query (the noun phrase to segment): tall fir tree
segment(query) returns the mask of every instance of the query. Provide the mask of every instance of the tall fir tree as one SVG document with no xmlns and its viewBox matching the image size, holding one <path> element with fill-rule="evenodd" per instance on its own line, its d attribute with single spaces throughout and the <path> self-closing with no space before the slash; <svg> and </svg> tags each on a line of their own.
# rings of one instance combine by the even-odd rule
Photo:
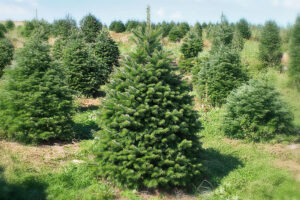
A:
<svg viewBox="0 0 300 200">
<path fill-rule="evenodd" d="M 275 22 L 273 21 L 267 21 L 265 24 L 261 33 L 260 39 L 259 50 L 259 57 L 262 62 L 265 66 L 269 66 L 278 67 L 280 66 L 282 54 L 281 49 L 281 41 L 279 33 L 279 28 Z"/>
<path fill-rule="evenodd" d="M 294 84 L 299 90 L 300 88 L 300 16 L 298 16 L 296 20 L 296 22 L 294 26 L 291 34 L 290 41 L 289 52 L 290 60 L 288 68 L 288 74 L 293 85 Z"/>
<path fill-rule="evenodd" d="M 55 63 L 51 59 L 48 45 L 38 36 L 33 36 L 18 53 L 16 57 L 17 61 L 17 65 L 12 69 L 8 71 L 4 78 L 0 88 L 0 133 L 1 137 L 23 142 L 28 143 L 36 143 L 58 139 L 67 140 L 73 138 L 72 122 L 71 118 L 73 113 L 72 95 L 63 78 L 63 73 L 59 66 Z"/>
<path fill-rule="evenodd" d="M 192 98 L 189 94 L 190 89 L 187 83 L 183 81 L 173 72 L 168 55 L 161 49 L 160 34 L 152 30 L 148 22 L 147 31 L 136 33 L 137 50 L 112 75 L 110 80 L 105 89 L 106 95 L 100 115 L 101 130 L 96 136 L 96 142 L 94 148 L 99 165 L 99 174 L 100 174 L 117 183 L 132 188 L 155 188 L 162 187 L 167 188 L 181 186 L 189 186 L 201 176 L 201 168 L 200 155 L 201 145 L 196 134 L 200 128 L 197 119 L 197 112 L 193 111 Z"/>
<path fill-rule="evenodd" d="M 230 25 L 226 17 L 222 14 L 221 18 L 221 22 L 214 27 L 213 28 L 211 36 L 212 38 L 212 49 L 217 49 L 222 45 L 231 45 L 232 43 L 234 33 L 233 29 Z"/>
</svg>

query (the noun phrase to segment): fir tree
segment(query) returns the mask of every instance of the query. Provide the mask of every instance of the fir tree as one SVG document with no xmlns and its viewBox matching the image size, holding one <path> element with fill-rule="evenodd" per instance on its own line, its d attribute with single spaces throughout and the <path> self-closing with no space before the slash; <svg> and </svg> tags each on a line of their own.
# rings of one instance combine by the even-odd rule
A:
<svg viewBox="0 0 300 200">
<path fill-rule="evenodd" d="M 293 129 L 292 123 L 293 119 L 293 115 L 287 107 L 280 97 L 280 93 L 266 80 L 252 80 L 247 84 L 245 84 L 230 94 L 227 100 L 223 124 L 223 127 L 225 134 L 232 138 L 245 139 L 252 141 L 260 141 L 272 139 L 279 134 L 288 134 L 292 133 Z"/>
<path fill-rule="evenodd" d="M 267 66 L 280 66 L 282 54 L 281 51 L 281 41 L 279 33 L 279 28 L 275 22 L 273 21 L 270 21 L 266 22 L 261 34 L 259 48 L 259 55 L 260 59 L 266 67 Z"/>
<path fill-rule="evenodd" d="M 198 22 L 197 22 L 194 27 L 195 28 L 193 28 L 196 33 L 197 33 L 200 38 L 202 38 L 202 35 L 203 29 L 200 23 Z"/>
<path fill-rule="evenodd" d="M 77 30 L 76 22 L 71 16 L 67 15 L 64 19 L 55 20 L 53 23 L 53 32 L 55 36 L 59 36 L 63 38 L 67 38 L 71 36 L 73 32 Z"/>
<path fill-rule="evenodd" d="M 13 30 L 15 26 L 14 22 L 11 20 L 7 20 L 5 23 L 5 25 L 8 31 L 9 30 Z"/>
<path fill-rule="evenodd" d="M 106 80 L 108 67 L 105 62 L 101 58 L 97 58 L 92 50 L 89 45 L 85 42 L 83 38 L 79 36 L 75 36 L 70 40 L 67 45 L 63 50 L 62 55 L 62 62 L 64 67 L 66 71 L 66 79 L 71 89 L 80 93 L 88 97 L 97 95 L 100 85 L 104 84 Z"/>
<path fill-rule="evenodd" d="M 119 66 L 119 62 L 118 60 L 120 56 L 120 54 L 118 46 L 115 41 L 111 38 L 108 32 L 104 31 L 102 31 L 93 45 L 92 43 L 92 49 L 95 56 L 98 59 L 105 62 L 107 67 L 108 67 L 107 72 L 107 79 L 109 74 L 112 72 L 114 66 Z"/>
<path fill-rule="evenodd" d="M 251 31 L 250 30 L 249 25 L 246 19 L 241 19 L 237 24 L 237 28 L 239 32 L 244 39 L 250 39 L 251 35 Z"/>
<path fill-rule="evenodd" d="M 232 28 L 223 14 L 221 17 L 221 22 L 218 24 L 213 28 L 212 37 L 212 49 L 217 48 L 222 45 L 231 45 L 232 43 L 233 36 L 234 32 Z"/>
<path fill-rule="evenodd" d="M 81 30 L 83 33 L 85 37 L 85 40 L 90 43 L 95 41 L 102 28 L 102 24 L 96 17 L 91 14 L 86 15 L 88 16 L 83 17 L 83 18 L 80 22 L 80 26 Z"/>
<path fill-rule="evenodd" d="M 12 44 L 8 39 L 4 38 L 2 39 L 0 39 L 0 77 L 1 77 L 3 73 L 3 69 L 8 65 L 10 64 L 13 58 L 14 50 L 14 48 Z"/>
<path fill-rule="evenodd" d="M 197 134 L 199 126 L 197 119 L 197 114 L 193 109 L 192 98 L 189 94 L 189 86 L 173 73 L 168 56 L 161 48 L 160 40 L 160 34 L 150 28 L 149 22 L 145 32 L 141 31 L 136 34 L 137 50 L 125 63 L 112 74 L 110 81 L 106 86 L 105 91 L 107 96 L 103 103 L 102 109 L 100 114 L 101 130 L 97 135 L 97 139 L 94 148 L 99 165 L 99 174 L 103 175 L 109 179 L 131 188 L 138 188 L 145 187 L 150 188 L 184 186 L 190 185 L 201 176 L 200 152 L 201 148 Z"/>
<path fill-rule="evenodd" d="M 211 51 L 209 57 L 201 62 L 197 68 L 200 68 L 199 72 L 193 80 L 197 79 L 196 91 L 201 98 L 205 100 L 209 103 L 214 106 L 220 106 L 225 102 L 227 97 L 232 90 L 238 87 L 247 80 L 247 75 L 243 72 L 238 51 L 230 46 L 226 46 L 222 45 L 217 49 Z"/>
<path fill-rule="evenodd" d="M 182 44 L 180 50 L 184 57 L 185 58 L 192 58 L 197 56 L 200 51 L 201 53 L 203 46 L 203 42 L 201 37 L 194 31 L 190 31 L 185 39 L 184 39 Z"/>
<path fill-rule="evenodd" d="M 6 73 L 0 88 L 0 133 L 1 137 L 23 142 L 28 143 L 37 143 L 57 139 L 67 140 L 73 138 L 72 123 L 71 119 L 73 112 L 72 95 L 64 81 L 62 75 L 63 74 L 59 66 L 52 61 L 49 54 L 49 46 L 38 36 L 34 36 L 34 38 L 30 39 L 19 52 L 16 57 L 17 61 L 17 65 Z"/>
<path fill-rule="evenodd" d="M 125 26 L 122 21 L 114 21 L 110 24 L 109 29 L 109 30 L 114 31 L 118 33 L 124 32 L 126 30 Z"/>
<path fill-rule="evenodd" d="M 290 41 L 289 51 L 290 61 L 289 65 L 288 72 L 291 82 L 295 85 L 300 89 L 300 16 L 298 16 L 295 24 L 291 34 Z"/>
</svg>

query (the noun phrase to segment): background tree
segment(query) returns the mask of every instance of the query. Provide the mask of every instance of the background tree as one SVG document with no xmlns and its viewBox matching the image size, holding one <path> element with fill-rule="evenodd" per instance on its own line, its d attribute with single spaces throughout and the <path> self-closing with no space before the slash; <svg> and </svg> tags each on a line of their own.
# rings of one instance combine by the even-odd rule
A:
<svg viewBox="0 0 300 200">
<path fill-rule="evenodd" d="M 122 21 L 114 21 L 110 24 L 109 29 L 109 30 L 114 31 L 118 33 L 126 32 L 124 31 L 126 30 L 125 26 Z"/>
<path fill-rule="evenodd" d="M 192 98 L 189 94 L 189 86 L 173 73 L 168 56 L 159 48 L 162 46 L 151 41 L 160 41 L 160 35 L 153 33 L 151 29 L 146 28 L 146 32 L 141 31 L 136 39 L 137 43 L 137 49 L 135 58 L 143 57 L 143 60 L 130 58 L 118 69 L 112 74 L 111 81 L 107 84 L 105 89 L 106 95 L 100 115 L 101 129 L 97 136 L 97 140 L 94 148 L 99 165 L 99 174 L 119 184 L 125 185 L 131 188 L 156 188 L 161 187 L 166 188 L 191 185 L 201 174 L 200 152 L 201 148 L 198 138 L 196 134 L 199 127 L 197 120 L 197 114 L 193 109 L 192 102 Z M 142 51 L 145 56 L 140 56 Z M 143 42 L 140 40 L 147 39 Z"/>
<path fill-rule="evenodd" d="M 88 14 L 88 15 L 82 18 L 80 22 L 80 27 L 85 37 L 85 40 L 88 42 L 94 42 L 102 28 L 102 24 L 94 15 L 90 14 Z"/>
<path fill-rule="evenodd" d="M 242 18 L 244 19 L 240 19 L 240 20 L 237 24 L 237 28 L 239 32 L 244 39 L 250 39 L 251 35 L 251 31 L 249 27 L 249 25 L 246 19 Z"/>
<path fill-rule="evenodd" d="M 137 28 L 139 26 L 139 22 L 135 20 L 128 20 L 125 25 L 126 29 L 127 32 L 128 30 L 128 32 L 133 30 Z"/>
<path fill-rule="evenodd" d="M 199 72 L 194 79 L 197 79 L 196 91 L 201 98 L 205 100 L 209 103 L 214 106 L 220 106 L 225 102 L 227 97 L 232 90 L 238 87 L 247 80 L 247 75 L 243 72 L 238 51 L 230 46 L 220 46 L 219 49 L 212 51 L 209 56 L 207 60 L 202 61 L 198 67 L 200 68 Z"/>
<path fill-rule="evenodd" d="M 228 22 L 225 16 L 223 14 L 221 17 L 221 22 L 214 27 L 213 28 L 211 36 L 212 38 L 212 49 L 217 48 L 222 45 L 228 45 L 232 44 L 233 35 L 234 33 L 233 29 Z"/>
<path fill-rule="evenodd" d="M 53 23 L 53 29 L 52 29 L 55 36 L 59 36 L 63 38 L 66 38 L 71 36 L 73 32 L 77 30 L 76 22 L 71 16 L 67 15 L 64 19 L 55 20 Z"/>
<path fill-rule="evenodd" d="M 63 49 L 62 60 L 63 65 L 66 71 L 66 79 L 68 84 L 70 88 L 88 97 L 92 96 L 96 96 L 101 85 L 106 81 L 107 73 L 108 68 L 105 63 L 101 58 L 97 58 L 92 50 L 82 37 L 78 37 L 69 41 L 67 46 Z"/>
<path fill-rule="evenodd" d="M 203 29 L 200 23 L 198 21 L 197 24 L 196 22 L 193 28 L 194 30 L 198 35 L 198 36 L 202 38 L 202 35 Z"/>
<path fill-rule="evenodd" d="M 7 20 L 5 23 L 6 28 L 9 30 L 10 30 L 14 29 L 15 25 L 13 21 L 11 20 Z"/>
<path fill-rule="evenodd" d="M 73 113 L 72 95 L 66 84 L 62 77 L 63 73 L 57 65 L 53 63 L 50 57 L 48 45 L 39 36 L 35 36 L 31 38 L 17 54 L 17 63 L 16 67 L 8 71 L 4 77 L 4 81 L 0 85 L 0 135 L 5 138 L 27 143 L 37 143 L 56 139 L 67 140 L 74 137 L 72 129 L 72 122 L 71 118 Z"/>
<path fill-rule="evenodd" d="M 259 48 L 259 57 L 265 66 L 280 66 L 282 54 L 281 49 L 281 41 L 279 33 L 279 28 L 275 22 L 273 21 L 267 21 L 265 24 L 261 33 Z"/>
<path fill-rule="evenodd" d="M 110 36 L 108 32 L 102 31 L 93 45 L 92 43 L 92 49 L 95 56 L 98 60 L 98 58 L 102 61 L 106 63 L 106 67 L 108 67 L 107 72 L 107 77 L 108 79 L 108 75 L 113 71 L 113 67 L 115 67 L 119 66 L 119 61 L 120 54 L 119 49 L 117 44 Z"/>
<path fill-rule="evenodd" d="M 227 100 L 227 103 L 225 107 L 225 112 L 223 124 L 225 134 L 232 138 L 245 139 L 253 141 L 260 141 L 272 139 L 279 134 L 291 134 L 293 130 L 292 120 L 293 122 L 293 115 L 282 100 L 280 95 L 268 81 L 264 80 L 250 80 L 249 84 L 245 84 L 230 94 Z"/>
<path fill-rule="evenodd" d="M 182 53 L 182 57 L 181 55 L 178 65 L 179 65 L 179 68 L 182 73 L 191 72 L 191 70 L 195 63 L 195 57 L 197 57 L 199 52 L 201 52 L 203 48 L 203 43 L 202 38 L 196 30 L 194 29 L 189 32 L 183 41 L 183 42 L 180 48 L 180 52 Z"/>
<path fill-rule="evenodd" d="M 0 77 L 1 77 L 3 73 L 3 69 L 10 64 L 13 58 L 14 50 L 14 48 L 12 44 L 8 39 L 4 38 L 3 38 L 1 39 L 0 40 Z"/>
<path fill-rule="evenodd" d="M 0 31 L 1 33 L 0 34 L 3 36 L 0 36 L 1 39 L 4 35 L 4 33 L 7 33 L 7 30 L 4 24 L 0 23 Z"/>
<path fill-rule="evenodd" d="M 298 16 L 296 20 L 296 22 L 293 29 L 292 30 L 290 40 L 289 52 L 290 60 L 288 70 L 288 74 L 290 78 L 291 82 L 299 88 L 300 88 L 300 16 Z"/>
<path fill-rule="evenodd" d="M 175 26 L 170 30 L 169 35 L 169 40 L 173 42 L 179 42 L 183 37 L 182 33 L 178 26 Z"/>
<path fill-rule="evenodd" d="M 41 35 L 40 36 L 41 38 L 45 40 L 49 40 L 48 39 L 51 34 L 52 30 L 52 26 L 47 21 L 43 20 L 32 20 L 30 21 L 25 21 L 24 24 L 23 28 L 21 30 L 21 35 L 28 38 L 35 34 Z"/>
</svg>

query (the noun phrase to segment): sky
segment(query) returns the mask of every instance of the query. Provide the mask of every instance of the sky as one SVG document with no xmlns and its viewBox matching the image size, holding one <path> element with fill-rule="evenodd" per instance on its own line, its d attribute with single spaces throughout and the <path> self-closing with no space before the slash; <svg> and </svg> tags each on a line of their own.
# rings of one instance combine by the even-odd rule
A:
<svg viewBox="0 0 300 200">
<path fill-rule="evenodd" d="M 50 22 L 56 19 L 64 18 L 68 13 L 78 21 L 88 13 L 92 13 L 104 23 L 109 25 L 112 20 L 121 20 L 125 22 L 130 19 L 142 20 L 146 20 L 146 6 L 150 4 L 151 10 L 151 19 L 153 22 L 168 21 L 185 21 L 191 24 L 198 22 L 217 22 L 220 18 L 221 14 L 224 13 L 230 22 L 235 22 L 242 18 L 246 18 L 250 23 L 257 24 L 262 24 L 267 20 L 275 20 L 279 25 L 284 26 L 294 23 L 295 19 L 300 12 L 300 0 L 0 0 L 0 20 L 5 20 L 10 19 L 20 21 L 34 19 L 36 12 L 39 19 L 44 19 Z"/>
</svg>

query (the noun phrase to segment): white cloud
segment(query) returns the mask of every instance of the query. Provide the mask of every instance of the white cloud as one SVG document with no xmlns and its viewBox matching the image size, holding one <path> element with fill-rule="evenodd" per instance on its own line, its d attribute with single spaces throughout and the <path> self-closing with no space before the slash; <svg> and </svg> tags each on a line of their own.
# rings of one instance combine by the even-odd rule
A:
<svg viewBox="0 0 300 200">
<path fill-rule="evenodd" d="M 284 7 L 290 9 L 300 9 L 300 1 L 298 0 L 271 0 L 272 5 L 276 7 Z"/>
<path fill-rule="evenodd" d="M 163 17 L 165 16 L 165 10 L 163 8 L 159 8 L 159 9 L 156 13 L 158 16 Z"/>
<path fill-rule="evenodd" d="M 177 20 L 182 18 L 182 16 L 181 12 L 177 11 L 170 16 L 172 20 L 173 18 L 175 20 L 176 19 Z"/>
</svg>

